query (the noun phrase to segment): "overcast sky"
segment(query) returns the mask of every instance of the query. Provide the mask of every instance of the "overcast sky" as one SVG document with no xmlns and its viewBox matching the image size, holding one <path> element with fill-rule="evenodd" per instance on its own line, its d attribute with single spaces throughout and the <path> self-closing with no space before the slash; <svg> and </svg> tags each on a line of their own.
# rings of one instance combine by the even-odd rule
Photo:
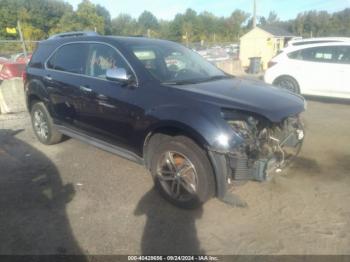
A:
<svg viewBox="0 0 350 262">
<path fill-rule="evenodd" d="M 176 14 L 180 12 L 184 12 L 187 8 L 191 8 L 198 12 L 209 11 L 218 16 L 229 16 L 235 8 L 241 9 L 249 13 L 252 13 L 253 0 L 90 0 L 94 3 L 99 4 L 107 8 L 113 18 L 122 13 L 126 13 L 136 18 L 145 10 L 151 11 L 158 19 L 173 19 Z M 311 10 L 326 10 L 330 12 L 338 11 L 350 6 L 350 0 L 257 0 L 257 14 L 259 15 L 268 16 L 269 11 L 275 11 L 281 20 L 287 20 L 295 17 L 300 12 Z M 81 1 L 82 0 L 67 0 L 76 8 Z"/>
</svg>

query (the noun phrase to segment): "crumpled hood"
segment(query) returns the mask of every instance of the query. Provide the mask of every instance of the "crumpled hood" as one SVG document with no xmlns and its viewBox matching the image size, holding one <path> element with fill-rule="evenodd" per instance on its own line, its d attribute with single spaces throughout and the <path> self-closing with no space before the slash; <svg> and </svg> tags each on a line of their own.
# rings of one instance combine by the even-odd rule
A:
<svg viewBox="0 0 350 262">
<path fill-rule="evenodd" d="M 213 103 L 221 107 L 247 111 L 261 115 L 273 122 L 279 122 L 286 117 L 298 114 L 304 110 L 304 99 L 300 96 L 264 83 L 260 81 L 249 80 L 245 80 L 237 78 L 233 78 L 188 85 L 182 85 L 180 89 L 202 95 L 200 99 L 210 103 Z"/>
</svg>

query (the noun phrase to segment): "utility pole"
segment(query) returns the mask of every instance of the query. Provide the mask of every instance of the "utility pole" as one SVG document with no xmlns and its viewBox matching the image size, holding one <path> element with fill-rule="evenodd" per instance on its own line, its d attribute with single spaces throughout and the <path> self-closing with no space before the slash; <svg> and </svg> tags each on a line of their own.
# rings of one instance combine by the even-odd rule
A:
<svg viewBox="0 0 350 262">
<path fill-rule="evenodd" d="M 17 27 L 19 32 L 20 38 L 20 42 L 21 40 L 24 56 L 27 61 L 27 52 L 23 36 L 23 33 L 22 33 L 20 21 L 18 19 L 17 23 Z"/>
<path fill-rule="evenodd" d="M 253 6 L 253 24 L 252 25 L 254 29 L 256 26 L 256 0 L 252 0 L 254 1 Z"/>
</svg>

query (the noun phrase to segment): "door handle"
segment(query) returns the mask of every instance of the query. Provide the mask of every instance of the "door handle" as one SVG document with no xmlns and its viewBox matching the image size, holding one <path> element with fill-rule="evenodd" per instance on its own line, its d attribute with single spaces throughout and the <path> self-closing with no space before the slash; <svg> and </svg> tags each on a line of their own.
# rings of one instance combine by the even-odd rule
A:
<svg viewBox="0 0 350 262">
<path fill-rule="evenodd" d="M 43 78 L 48 81 L 52 81 L 54 79 L 49 75 L 47 75 Z"/>
<path fill-rule="evenodd" d="M 84 92 L 92 92 L 92 89 L 86 86 L 81 85 L 80 87 L 79 85 L 80 90 Z"/>
</svg>

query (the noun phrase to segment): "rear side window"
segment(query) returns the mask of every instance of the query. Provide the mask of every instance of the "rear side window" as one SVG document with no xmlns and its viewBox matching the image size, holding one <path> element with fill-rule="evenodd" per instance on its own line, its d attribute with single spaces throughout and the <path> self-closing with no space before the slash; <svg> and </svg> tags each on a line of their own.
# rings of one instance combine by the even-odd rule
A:
<svg viewBox="0 0 350 262">
<path fill-rule="evenodd" d="M 55 48 L 53 45 L 40 43 L 39 44 L 35 51 L 34 52 L 28 65 L 29 67 L 38 68 L 44 68 L 44 65 L 45 61 Z"/>
<path fill-rule="evenodd" d="M 86 70 L 86 61 L 88 53 L 88 45 L 81 43 L 71 43 L 73 44 L 68 44 L 61 47 L 51 56 L 47 63 L 48 68 L 66 72 L 81 74 L 84 74 Z"/>
<path fill-rule="evenodd" d="M 342 64 L 350 64 L 350 46 L 337 46 L 336 62 Z"/>
<path fill-rule="evenodd" d="M 288 58 L 295 59 L 309 61 L 317 62 L 332 63 L 336 62 L 337 48 L 334 46 L 326 46 L 322 47 L 318 47 L 308 48 L 296 51 L 288 54 Z"/>
</svg>

